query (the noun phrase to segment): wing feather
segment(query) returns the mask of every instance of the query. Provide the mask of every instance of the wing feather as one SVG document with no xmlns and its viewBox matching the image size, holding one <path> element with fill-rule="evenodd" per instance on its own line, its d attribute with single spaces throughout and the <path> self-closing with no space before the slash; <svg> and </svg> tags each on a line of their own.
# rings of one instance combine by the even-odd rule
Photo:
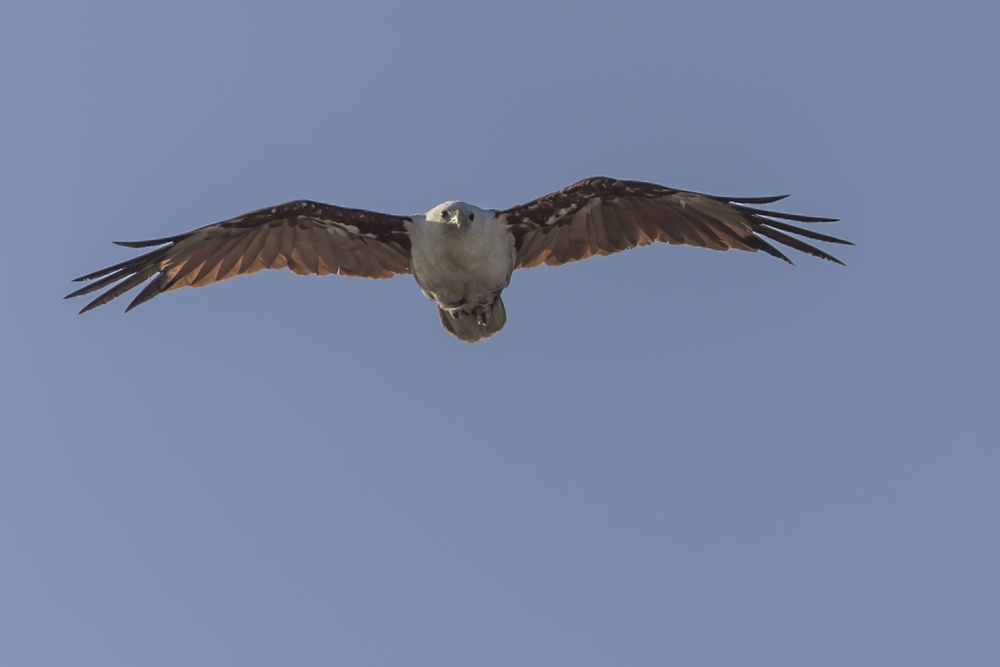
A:
<svg viewBox="0 0 1000 667">
<path fill-rule="evenodd" d="M 363 275 L 367 276 L 378 272 L 370 252 L 368 250 L 368 243 L 362 239 L 361 243 L 355 246 L 356 266 L 359 267 L 357 271 L 358 275 Z"/>
<path fill-rule="evenodd" d="M 713 221 L 707 216 L 695 207 L 688 207 L 693 209 L 687 212 L 687 218 L 684 220 L 689 223 L 700 241 L 699 245 L 710 249 L 719 250 L 726 250 L 730 247 L 723 242 L 713 230 Z"/>
<path fill-rule="evenodd" d="M 777 230 L 766 227 L 761 227 L 759 233 L 771 239 L 805 253 L 809 254 L 843 265 L 843 262 L 829 254 L 811 245 Z"/>
<path fill-rule="evenodd" d="M 541 230 L 537 233 L 529 236 L 523 248 L 524 257 L 531 258 L 522 265 L 526 268 L 537 266 L 545 262 L 550 251 L 546 244 L 547 236 L 544 230 Z M 520 258 L 519 265 L 521 265 Z"/>
<path fill-rule="evenodd" d="M 158 269 L 154 266 L 150 266 L 138 271 L 130 277 L 102 294 L 92 301 L 79 312 L 86 312 L 106 303 L 137 286 L 154 274 Z"/>
<path fill-rule="evenodd" d="M 201 287 L 219 281 L 219 269 L 229 252 L 242 240 L 240 236 L 231 237 L 223 236 L 213 241 L 213 251 L 203 261 L 195 276 L 190 282 L 191 287 Z"/>
<path fill-rule="evenodd" d="M 574 215 L 569 225 L 567 236 L 568 244 L 568 261 L 582 260 L 590 256 L 590 234 L 587 220 L 589 216 L 589 211 L 584 207 Z"/>
<path fill-rule="evenodd" d="M 338 266 L 336 258 L 336 251 L 333 244 L 332 235 L 329 228 L 317 227 L 312 227 L 313 242 L 317 257 L 317 275 L 323 275 L 336 274 Z"/>
<path fill-rule="evenodd" d="M 373 259 L 376 266 L 381 267 L 377 274 L 370 277 L 381 278 L 390 277 L 392 273 L 388 273 L 386 267 L 392 267 L 397 265 L 397 259 L 387 250 L 381 244 L 368 244 L 367 251 Z"/>
<path fill-rule="evenodd" d="M 317 274 L 319 270 L 319 265 L 317 253 L 315 247 L 315 242 L 314 235 L 310 233 L 310 228 L 295 227 L 296 236 L 292 256 L 298 266 L 299 271 L 292 270 L 301 275 Z"/>
<path fill-rule="evenodd" d="M 282 239 L 284 228 L 276 225 L 268 225 L 265 229 L 267 237 L 261 250 L 260 261 L 264 269 L 281 269 L 288 265 L 283 257 L 279 263 L 278 259 L 281 253 Z"/>
<path fill-rule="evenodd" d="M 609 243 L 604 226 L 603 218 L 599 205 L 589 205 L 585 208 L 588 212 L 588 231 L 592 237 L 591 250 L 598 254 L 604 255 L 611 254 Z"/>
<path fill-rule="evenodd" d="M 549 237 L 552 250 L 549 256 L 549 260 L 555 265 L 563 264 L 572 260 L 570 253 L 570 243 L 569 234 L 571 221 L 566 225 L 562 225 L 552 228 Z"/>
<path fill-rule="evenodd" d="M 629 248 L 636 248 L 642 245 L 649 245 L 640 242 L 644 236 L 635 219 L 635 211 L 631 210 L 627 200 L 616 202 L 615 210 L 619 213 L 618 220 L 622 227 L 622 233 Z"/>
<path fill-rule="evenodd" d="M 703 224 L 707 232 L 711 234 L 711 239 L 715 244 L 712 248 L 718 250 L 725 250 L 733 248 L 744 250 L 749 249 L 744 240 L 746 236 L 752 234 L 748 226 L 742 224 L 740 220 L 731 220 L 725 223 L 710 212 L 697 210 L 695 215 Z"/>
<path fill-rule="evenodd" d="M 337 258 L 338 262 L 338 275 L 353 276 L 359 275 L 359 268 L 357 259 L 355 257 L 355 250 L 353 245 L 346 245 L 339 250 Z"/>
<path fill-rule="evenodd" d="M 164 291 L 165 286 L 169 280 L 168 275 L 162 272 L 161 274 L 149 282 L 130 303 L 126 308 L 126 312 L 151 299 Z"/>
<path fill-rule="evenodd" d="M 124 267 L 107 275 L 103 278 L 87 285 L 80 289 L 64 297 L 68 299 L 97 291 L 117 282 L 132 273 L 130 263 L 125 263 Z M 137 258 L 146 262 L 155 262 L 162 258 L 166 253 L 166 249 L 160 249 Z M 97 275 L 102 275 L 104 272 L 98 272 Z"/>
<path fill-rule="evenodd" d="M 257 234 L 257 230 L 250 230 L 236 238 L 237 242 L 226 253 L 218 268 L 217 277 L 217 281 L 227 280 L 239 274 L 239 267 L 248 247 L 255 239 Z"/>
<path fill-rule="evenodd" d="M 683 231 L 682 225 L 675 224 L 671 224 L 673 209 L 668 206 L 662 201 L 652 200 L 650 206 L 652 210 L 651 214 L 655 221 L 660 231 L 662 237 L 666 243 L 676 245 L 682 245 L 686 243 Z"/>
<path fill-rule="evenodd" d="M 601 213 L 604 223 L 605 231 L 609 244 L 608 249 L 614 252 L 622 251 L 629 248 L 627 241 L 622 230 L 621 222 L 618 218 L 616 207 L 611 204 L 606 202 L 602 202 L 601 207 Z"/>
<path fill-rule="evenodd" d="M 262 226 L 251 230 L 248 233 L 252 239 L 247 246 L 240 260 L 239 267 L 236 273 L 247 275 L 255 273 L 264 270 L 266 266 L 261 258 L 261 254 L 267 239 L 270 227 Z"/>
<path fill-rule="evenodd" d="M 66 296 L 73 297 L 109 288 L 85 307 L 83 312 L 108 302 L 153 277 L 129 305 L 129 310 L 161 293 L 187 286 L 201 286 L 269 268 L 288 268 L 299 275 L 332 273 L 377 278 L 386 278 L 410 272 L 410 242 L 404 224 L 409 218 L 300 200 L 253 212 L 180 235 L 153 240 L 121 243 L 127 247 L 165 246 L 140 256 L 81 277 L 78 281 L 95 281 Z"/>
<path fill-rule="evenodd" d="M 278 258 L 276 259 L 276 263 L 283 260 L 285 265 L 281 268 L 287 268 L 298 275 L 303 275 L 300 268 L 293 255 L 295 248 L 296 227 L 293 225 L 286 225 L 281 228 L 281 244 Z"/>
<path fill-rule="evenodd" d="M 849 242 L 835 237 L 819 233 L 775 220 L 769 220 L 762 217 L 762 224 L 765 226 L 785 231 L 816 240 L 832 243 L 848 245 L 854 245 Z"/>
<path fill-rule="evenodd" d="M 666 238 L 662 230 L 656 223 L 653 207 L 644 202 L 634 202 L 630 200 L 625 200 L 624 203 L 629 207 L 632 212 L 634 217 L 634 221 L 643 235 L 643 237 L 641 245 L 648 245 Z"/>
<path fill-rule="evenodd" d="M 408 258 L 393 246 L 379 243 L 369 244 L 369 250 L 381 269 L 379 274 L 371 277 L 384 278 L 390 278 L 397 273 L 405 273 L 409 271 L 408 264 Z"/>
<path fill-rule="evenodd" d="M 189 286 L 197 276 L 195 272 L 200 270 L 204 263 L 216 251 L 215 238 L 200 244 L 190 243 L 188 248 L 184 248 L 176 254 L 184 259 L 183 263 L 176 271 L 172 272 L 172 278 L 166 290 Z"/>
</svg>

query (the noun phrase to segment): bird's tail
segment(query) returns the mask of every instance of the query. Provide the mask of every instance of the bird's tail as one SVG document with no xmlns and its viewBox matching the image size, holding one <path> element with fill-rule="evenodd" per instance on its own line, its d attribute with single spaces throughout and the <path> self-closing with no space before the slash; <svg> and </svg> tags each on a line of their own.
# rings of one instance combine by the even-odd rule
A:
<svg viewBox="0 0 1000 667">
<path fill-rule="evenodd" d="M 506 322 L 506 311 L 501 298 L 497 297 L 490 310 L 490 315 L 488 324 L 484 326 L 480 324 L 477 317 L 472 314 L 464 314 L 456 317 L 449 312 L 439 307 L 439 316 L 445 330 L 461 340 L 471 343 L 483 341 L 502 329 Z"/>
</svg>

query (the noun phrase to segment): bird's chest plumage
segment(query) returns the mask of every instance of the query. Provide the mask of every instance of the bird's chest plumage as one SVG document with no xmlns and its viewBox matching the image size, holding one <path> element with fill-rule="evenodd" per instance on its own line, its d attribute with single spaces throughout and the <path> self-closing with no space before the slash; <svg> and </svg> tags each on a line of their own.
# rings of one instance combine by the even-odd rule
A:
<svg viewBox="0 0 1000 667">
<path fill-rule="evenodd" d="M 411 222 L 411 267 L 416 280 L 426 295 L 444 305 L 473 304 L 486 301 L 509 284 L 516 257 L 513 239 L 506 226 L 494 219 L 474 222 L 464 229 L 445 223 L 425 222 L 421 224 Z"/>
</svg>

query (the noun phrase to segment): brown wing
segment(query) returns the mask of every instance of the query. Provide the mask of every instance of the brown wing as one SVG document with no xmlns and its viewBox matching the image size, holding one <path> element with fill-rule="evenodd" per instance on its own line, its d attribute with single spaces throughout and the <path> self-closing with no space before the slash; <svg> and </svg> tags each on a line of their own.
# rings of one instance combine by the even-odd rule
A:
<svg viewBox="0 0 1000 667">
<path fill-rule="evenodd" d="M 528 268 L 544 264 L 555 266 L 597 255 L 606 255 L 657 242 L 691 245 L 719 250 L 738 249 L 754 252 L 761 250 L 791 263 L 783 253 L 766 241 L 764 237 L 798 250 L 841 264 L 840 260 L 788 233 L 826 242 L 853 245 L 847 241 L 801 228 L 781 221 L 788 220 L 807 223 L 836 221 L 829 219 L 773 212 L 751 207 L 745 204 L 770 204 L 786 197 L 733 198 L 713 196 L 673 189 L 649 183 L 597 177 L 583 180 L 557 192 L 499 213 L 505 218 L 515 239 L 518 268 Z"/>
<path fill-rule="evenodd" d="M 264 269 L 288 268 L 297 274 L 334 274 L 375 278 L 390 278 L 397 274 L 410 273 L 410 240 L 403 224 L 408 218 L 300 200 L 253 212 L 177 236 L 141 242 L 116 242 L 120 245 L 133 248 L 165 246 L 133 259 L 81 277 L 75 281 L 96 281 L 66 296 L 70 298 L 113 286 L 82 309 L 82 313 L 104 304 L 155 276 L 130 304 L 126 312 L 161 293 L 187 286 L 199 287 L 240 275 L 255 273 Z"/>
</svg>

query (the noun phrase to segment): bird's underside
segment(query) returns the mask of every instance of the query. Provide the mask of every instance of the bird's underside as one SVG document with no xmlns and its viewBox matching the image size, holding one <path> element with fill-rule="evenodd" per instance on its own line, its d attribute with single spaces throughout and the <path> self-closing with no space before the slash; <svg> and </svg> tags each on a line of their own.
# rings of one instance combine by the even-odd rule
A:
<svg viewBox="0 0 1000 667">
<path fill-rule="evenodd" d="M 468 343 L 483 340 L 503 328 L 507 315 L 500 296 L 514 270 L 546 264 L 552 266 L 659 242 L 728 250 L 762 251 L 792 263 L 771 241 L 840 264 L 840 260 L 799 238 L 850 245 L 847 241 L 789 223 L 832 223 L 834 219 L 780 213 L 756 207 L 782 200 L 784 196 L 748 198 L 718 197 L 646 183 L 598 177 L 587 179 L 536 200 L 504 210 L 485 210 L 460 202 L 447 202 L 421 215 L 397 216 L 306 201 L 295 201 L 260 210 L 179 235 L 147 241 L 116 243 L 131 248 L 156 247 L 146 254 L 76 279 L 89 283 L 66 299 L 108 288 L 79 312 L 83 313 L 104 304 L 149 280 L 126 311 L 162 293 L 187 286 L 198 287 L 266 269 L 288 268 L 299 275 L 332 274 L 379 278 L 412 273 L 425 295 L 437 302 L 444 329 Z"/>
</svg>

